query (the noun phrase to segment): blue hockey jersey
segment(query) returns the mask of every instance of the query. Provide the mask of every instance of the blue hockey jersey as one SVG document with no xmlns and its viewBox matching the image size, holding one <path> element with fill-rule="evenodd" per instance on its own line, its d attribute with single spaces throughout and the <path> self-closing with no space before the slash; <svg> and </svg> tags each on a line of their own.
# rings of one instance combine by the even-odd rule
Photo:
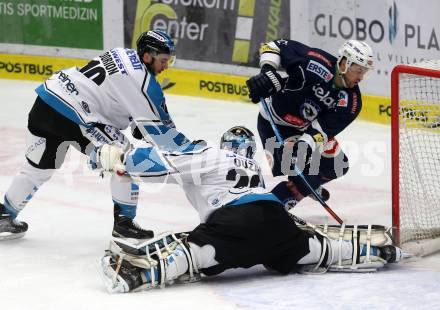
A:
<svg viewBox="0 0 440 310">
<path fill-rule="evenodd" d="M 272 96 L 268 103 L 271 113 L 277 125 L 292 127 L 303 133 L 308 134 L 312 137 L 319 137 L 320 141 L 315 141 L 324 143 L 339 133 L 351 123 L 358 115 L 361 110 L 362 105 L 360 89 L 357 85 L 353 88 L 339 88 L 335 85 L 334 81 L 337 74 L 336 57 L 318 48 L 312 48 L 297 41 L 281 39 L 264 44 L 260 50 L 261 58 L 260 64 L 264 63 L 265 55 L 279 55 L 279 65 L 284 68 L 288 76 L 285 80 L 284 89 Z M 261 114 L 265 119 L 269 119 L 262 109 Z"/>
</svg>

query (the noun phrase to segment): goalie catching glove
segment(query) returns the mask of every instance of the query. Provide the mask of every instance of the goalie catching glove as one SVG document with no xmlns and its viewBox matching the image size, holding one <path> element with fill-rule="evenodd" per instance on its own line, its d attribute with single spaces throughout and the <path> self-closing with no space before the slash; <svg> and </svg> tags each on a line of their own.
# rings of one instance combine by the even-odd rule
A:
<svg viewBox="0 0 440 310">
<path fill-rule="evenodd" d="M 257 75 L 252 77 L 245 82 L 249 90 L 249 97 L 253 103 L 258 103 L 260 100 L 260 98 L 266 98 L 278 92 L 283 88 L 284 84 L 283 78 L 279 75 L 273 67 L 267 64 L 262 67 L 261 73 Z"/>
</svg>

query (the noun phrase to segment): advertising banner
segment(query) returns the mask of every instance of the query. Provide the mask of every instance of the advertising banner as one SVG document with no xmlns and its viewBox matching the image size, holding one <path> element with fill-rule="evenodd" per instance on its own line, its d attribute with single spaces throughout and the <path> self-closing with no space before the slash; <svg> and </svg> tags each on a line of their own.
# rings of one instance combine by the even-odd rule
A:
<svg viewBox="0 0 440 310">
<path fill-rule="evenodd" d="M 98 50 L 102 50 L 103 46 L 103 17 L 102 0 L 81 0 L 69 1 L 47 0 L 16 0 L 14 1 L 0 1 L 0 43 L 8 43 L 30 45 L 52 46 L 89 49 Z"/>
<path fill-rule="evenodd" d="M 75 66 L 80 67 L 84 66 L 89 61 L 82 59 L 62 58 L 56 57 L 21 55 L 0 54 L 0 78 L 42 81 L 50 77 L 55 72 L 62 69 Z"/>
<path fill-rule="evenodd" d="M 366 41 L 374 49 L 375 70 L 367 80 L 361 84 L 361 89 L 371 94 L 386 96 L 390 96 L 390 75 L 393 67 L 399 64 L 410 64 L 427 59 L 440 59 L 440 23 L 438 17 L 440 10 L 440 1 L 432 0 L 417 1 L 405 0 L 357 0 L 349 1 L 329 0 L 325 1 L 315 0 L 309 0 L 307 4 L 309 14 L 308 18 L 309 44 L 326 50 L 336 55 L 339 46 L 346 40 L 353 39 Z M 291 37 L 296 37 L 294 32 Z"/>
<path fill-rule="evenodd" d="M 290 35 L 290 0 L 266 0 L 262 1 L 250 0 L 153 0 L 149 1 L 139 0 L 126 0 L 124 4 L 125 42 L 126 47 L 135 47 L 135 42 L 140 33 L 152 29 L 160 29 L 165 31 L 175 38 L 177 43 L 177 59 L 200 61 L 222 64 L 230 64 L 250 66 L 258 66 L 258 50 L 261 43 Z"/>
<path fill-rule="evenodd" d="M 248 94 L 248 90 L 245 83 L 247 77 L 215 73 L 187 70 L 174 68 L 170 68 L 158 76 L 158 79 L 164 92 L 174 94 L 193 96 L 212 98 L 226 100 L 231 100 L 249 102 Z"/>
</svg>

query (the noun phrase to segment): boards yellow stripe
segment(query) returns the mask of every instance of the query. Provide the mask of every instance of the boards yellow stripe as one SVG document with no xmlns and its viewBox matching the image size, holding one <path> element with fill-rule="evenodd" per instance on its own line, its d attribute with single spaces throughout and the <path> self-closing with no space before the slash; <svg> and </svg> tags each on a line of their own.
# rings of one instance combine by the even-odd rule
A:
<svg viewBox="0 0 440 310">
<path fill-rule="evenodd" d="M 250 103 L 248 96 L 248 91 L 245 82 L 249 77 L 215 73 L 196 71 L 174 68 L 170 68 L 158 77 L 159 82 L 163 85 L 165 93 L 228 100 L 240 101 Z M 20 55 L 0 54 L 0 78 L 27 80 L 43 81 L 49 77 L 57 70 L 74 66 L 81 67 L 86 64 L 88 60 L 57 57 L 38 56 L 28 55 Z M 359 118 L 360 119 L 383 124 L 389 124 L 391 111 L 389 97 L 377 96 L 365 94 L 362 96 L 363 106 Z"/>
</svg>

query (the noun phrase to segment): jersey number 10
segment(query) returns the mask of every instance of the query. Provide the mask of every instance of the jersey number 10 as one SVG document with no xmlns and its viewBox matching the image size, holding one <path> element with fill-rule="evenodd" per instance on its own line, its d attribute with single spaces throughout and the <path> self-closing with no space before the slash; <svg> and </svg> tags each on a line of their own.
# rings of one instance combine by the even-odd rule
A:
<svg viewBox="0 0 440 310">
<path fill-rule="evenodd" d="M 95 60 L 93 60 L 79 70 L 82 73 L 88 78 L 90 79 L 99 86 L 100 85 L 104 82 L 106 75 L 105 67 L 99 66 L 100 62 L 101 61 Z"/>
</svg>

